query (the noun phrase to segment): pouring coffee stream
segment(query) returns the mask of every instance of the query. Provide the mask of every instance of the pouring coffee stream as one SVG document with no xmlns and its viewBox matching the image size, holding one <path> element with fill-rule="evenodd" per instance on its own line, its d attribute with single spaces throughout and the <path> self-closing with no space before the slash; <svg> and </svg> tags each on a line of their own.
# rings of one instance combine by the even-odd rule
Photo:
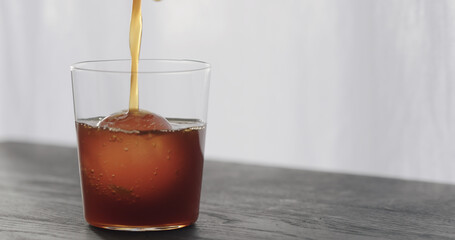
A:
<svg viewBox="0 0 455 240">
<path fill-rule="evenodd" d="M 172 128 L 167 120 L 157 114 L 139 109 L 139 96 L 138 75 L 139 59 L 141 46 L 142 30 L 142 21 L 141 0 L 133 0 L 129 37 L 129 43 L 131 58 L 131 74 L 129 106 L 128 111 L 123 111 L 112 114 L 101 121 L 99 126 L 104 127 L 108 127 L 126 130 L 134 130 L 131 128 L 138 127 L 135 130 L 167 130 Z"/>
</svg>

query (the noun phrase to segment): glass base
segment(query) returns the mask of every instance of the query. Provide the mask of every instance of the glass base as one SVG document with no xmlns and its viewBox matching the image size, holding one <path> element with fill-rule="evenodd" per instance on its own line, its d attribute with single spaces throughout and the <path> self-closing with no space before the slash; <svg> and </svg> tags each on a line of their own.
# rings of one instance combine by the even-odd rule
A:
<svg viewBox="0 0 455 240">
<path fill-rule="evenodd" d="M 178 229 L 189 226 L 192 224 L 183 225 L 179 225 L 159 226 L 134 226 L 114 225 L 101 225 L 89 224 L 95 227 L 102 228 L 110 230 L 123 231 L 132 231 L 136 232 L 149 231 L 164 231 Z"/>
</svg>

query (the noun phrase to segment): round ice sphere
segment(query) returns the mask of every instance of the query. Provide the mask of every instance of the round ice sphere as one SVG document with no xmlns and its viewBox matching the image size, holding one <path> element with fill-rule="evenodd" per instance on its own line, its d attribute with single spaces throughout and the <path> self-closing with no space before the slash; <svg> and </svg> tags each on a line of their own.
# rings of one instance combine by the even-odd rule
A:
<svg viewBox="0 0 455 240">
<path fill-rule="evenodd" d="M 173 128 L 170 124 L 165 118 L 160 116 L 160 115 L 143 110 L 135 110 L 131 111 L 122 111 L 111 115 L 103 119 L 99 124 L 100 127 L 105 127 L 130 131 L 136 130 L 139 131 L 162 130 L 170 130 Z"/>
</svg>

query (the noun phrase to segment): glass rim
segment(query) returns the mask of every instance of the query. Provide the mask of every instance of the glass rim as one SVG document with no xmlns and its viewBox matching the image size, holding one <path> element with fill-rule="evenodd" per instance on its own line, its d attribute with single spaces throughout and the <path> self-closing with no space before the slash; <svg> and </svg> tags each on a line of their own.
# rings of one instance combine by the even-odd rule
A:
<svg viewBox="0 0 455 240">
<path fill-rule="evenodd" d="M 154 71 L 141 70 L 136 73 L 143 74 L 161 74 L 180 73 L 201 71 L 206 70 L 211 68 L 211 65 L 208 63 L 203 61 L 186 59 L 139 59 L 139 63 L 144 61 L 149 62 L 160 62 L 183 63 L 195 63 L 200 65 L 200 66 L 187 69 L 183 70 L 166 70 L 158 71 L 154 70 Z M 106 60 L 92 60 L 77 62 L 71 65 L 70 68 L 71 71 L 77 70 L 82 71 L 99 72 L 110 73 L 114 73 L 131 74 L 131 71 L 111 70 L 106 70 L 98 69 L 95 67 L 84 67 L 84 65 L 95 63 L 120 62 L 131 62 L 131 59 L 108 59 Z"/>
</svg>

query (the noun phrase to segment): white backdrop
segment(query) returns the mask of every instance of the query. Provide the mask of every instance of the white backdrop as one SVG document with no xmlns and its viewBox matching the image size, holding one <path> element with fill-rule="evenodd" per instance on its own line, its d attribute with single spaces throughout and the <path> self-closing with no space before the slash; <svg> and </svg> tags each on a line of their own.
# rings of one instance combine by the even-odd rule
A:
<svg viewBox="0 0 455 240">
<path fill-rule="evenodd" d="M 375 175 L 455 183 L 455 86 L 454 81 L 455 1 L 405 0 L 398 1 L 374 0 L 281 0 L 166 0 L 159 2 L 143 0 L 143 42 L 141 56 L 145 58 L 186 58 L 208 61 L 213 66 L 206 154 L 208 158 L 270 165 Z M 96 59 L 129 58 L 128 37 L 131 0 L 35 0 L 0 0 L 0 139 L 28 141 L 75 146 L 75 137 L 69 67 L 73 62 Z"/>
</svg>

